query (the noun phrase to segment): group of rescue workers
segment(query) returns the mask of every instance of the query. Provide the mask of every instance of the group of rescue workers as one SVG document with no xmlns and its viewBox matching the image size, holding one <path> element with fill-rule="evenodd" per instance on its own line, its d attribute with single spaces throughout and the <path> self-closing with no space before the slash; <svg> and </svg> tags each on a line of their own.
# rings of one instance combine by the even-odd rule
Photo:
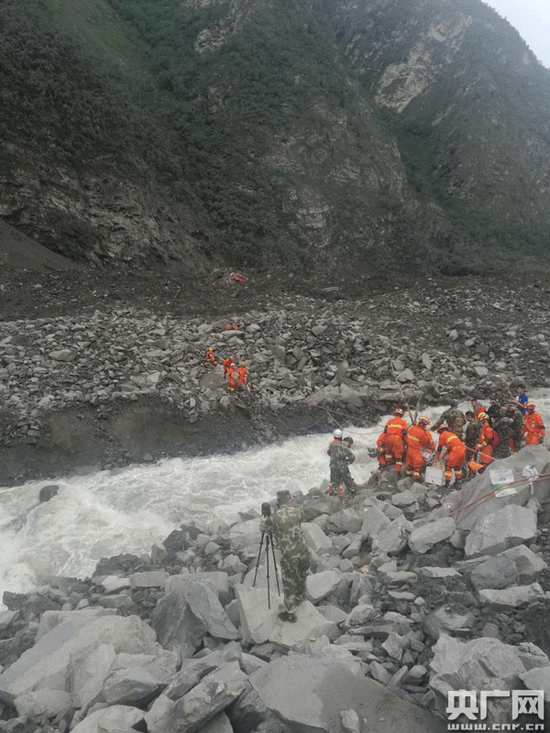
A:
<svg viewBox="0 0 550 733">
<path fill-rule="evenodd" d="M 232 354 L 222 360 L 224 378 L 227 378 L 228 389 L 230 393 L 238 392 L 245 388 L 248 383 L 248 377 L 246 365 L 244 360 L 240 361 L 239 366 L 236 366 L 235 358 Z M 218 366 L 218 360 L 215 354 L 213 347 L 207 347 L 205 355 L 205 360 L 210 364 L 214 366 Z"/>
<path fill-rule="evenodd" d="M 437 465 L 440 460 L 444 460 L 444 474 L 445 486 L 449 486 L 454 471 L 455 480 L 458 484 L 470 475 L 481 472 L 496 459 L 508 457 L 525 445 L 541 444 L 545 436 L 545 426 L 541 417 L 535 410 L 537 405 L 528 399 L 523 385 L 517 385 L 517 399 L 502 395 L 494 396 L 487 411 L 476 394 L 471 401 L 472 410 L 464 413 L 459 409 L 457 401 L 452 401 L 450 407 L 439 418 L 433 428 L 438 434 L 437 448 L 429 429 L 430 419 L 424 415 L 415 420 L 409 410 L 411 425 L 404 418 L 405 410 L 400 407 L 396 408 L 393 416 L 387 422 L 377 441 L 379 472 L 393 466 L 399 475 L 405 462 L 405 474 L 419 481 L 425 467 L 433 462 Z"/>
</svg>

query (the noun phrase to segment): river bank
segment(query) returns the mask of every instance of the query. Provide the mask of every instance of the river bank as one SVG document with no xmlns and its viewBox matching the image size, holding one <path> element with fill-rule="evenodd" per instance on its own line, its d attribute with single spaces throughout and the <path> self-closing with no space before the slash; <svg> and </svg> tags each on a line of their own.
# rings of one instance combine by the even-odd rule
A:
<svg viewBox="0 0 550 733">
<path fill-rule="evenodd" d="M 367 283 L 362 293 L 339 284 L 327 285 L 278 276 L 252 275 L 239 284 L 225 270 L 196 281 L 154 272 L 149 278 L 91 273 L 12 273 L 0 291 L 0 484 L 10 486 L 34 478 L 51 479 L 70 472 L 116 467 L 178 455 L 193 456 L 235 450 L 309 430 L 329 430 L 338 423 L 370 423 L 405 397 L 422 407 L 445 403 L 452 396 L 466 400 L 477 389 L 486 399 L 520 376 L 530 388 L 549 386 L 550 322 L 544 302 L 544 286 L 534 281 L 517 288 L 511 283 L 463 280 Z M 249 372 L 249 388 L 239 396 L 228 394 L 221 367 L 214 368 L 203 359 L 206 346 L 213 346 L 219 358 L 230 354 L 245 359 Z M 239 329 L 225 330 L 226 323 L 239 324 Z"/>
</svg>

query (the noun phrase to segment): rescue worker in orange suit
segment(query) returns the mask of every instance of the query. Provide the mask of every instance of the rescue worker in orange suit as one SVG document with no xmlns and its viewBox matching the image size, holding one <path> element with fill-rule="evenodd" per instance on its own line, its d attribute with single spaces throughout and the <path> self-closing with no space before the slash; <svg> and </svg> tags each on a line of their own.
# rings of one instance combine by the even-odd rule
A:
<svg viewBox="0 0 550 733">
<path fill-rule="evenodd" d="M 409 429 L 406 438 L 407 449 L 406 456 L 406 475 L 411 477 L 415 480 L 420 481 L 421 477 L 421 471 L 425 465 L 425 459 L 421 451 L 424 450 L 430 450 L 435 451 L 435 446 L 431 435 L 427 427 L 429 424 L 429 418 L 425 416 L 419 417 L 416 425 L 412 425 Z"/>
<path fill-rule="evenodd" d="M 485 466 L 493 462 L 493 454 L 494 448 L 498 441 L 498 435 L 495 430 L 491 427 L 488 414 L 485 412 L 481 412 L 478 417 L 481 424 L 478 441 L 478 462 Z"/>
<path fill-rule="evenodd" d="M 234 357 L 231 355 L 224 359 L 222 363 L 223 364 L 224 376 L 225 378 L 227 375 L 228 370 L 230 366 L 230 365 L 234 364 Z"/>
<path fill-rule="evenodd" d="M 235 391 L 236 377 L 236 372 L 234 363 L 232 362 L 229 366 L 227 372 L 227 376 L 229 389 L 230 393 Z"/>
<path fill-rule="evenodd" d="M 531 445 L 542 444 L 545 436 L 545 426 L 541 417 L 535 410 L 536 406 L 534 402 L 528 402 L 526 405 L 526 413 L 522 430 L 522 434 L 525 440 L 525 445 Z"/>
<path fill-rule="evenodd" d="M 217 360 L 215 356 L 213 347 L 208 347 L 206 351 L 205 356 L 206 361 L 213 365 L 217 365 Z"/>
<path fill-rule="evenodd" d="M 244 360 L 241 361 L 237 370 L 237 392 L 243 387 L 247 385 L 247 369 Z"/>
<path fill-rule="evenodd" d="M 466 458 L 466 449 L 465 445 L 459 437 L 454 433 L 450 431 L 447 425 L 443 424 L 437 430 L 439 434 L 439 438 L 437 452 L 439 456 L 444 449 L 446 449 L 444 479 L 445 477 L 445 486 L 448 487 L 452 478 L 453 468 L 455 473 L 455 478 L 457 482 L 462 481 L 463 472 L 463 468 Z"/>
<path fill-rule="evenodd" d="M 398 474 L 401 473 L 403 463 L 404 445 L 404 437 L 407 435 L 408 425 L 405 419 L 403 418 L 404 412 L 402 408 L 396 408 L 394 412 L 394 416 L 387 421 L 384 430 L 386 437 L 385 459 L 387 466 L 395 462 L 395 467 Z"/>
</svg>

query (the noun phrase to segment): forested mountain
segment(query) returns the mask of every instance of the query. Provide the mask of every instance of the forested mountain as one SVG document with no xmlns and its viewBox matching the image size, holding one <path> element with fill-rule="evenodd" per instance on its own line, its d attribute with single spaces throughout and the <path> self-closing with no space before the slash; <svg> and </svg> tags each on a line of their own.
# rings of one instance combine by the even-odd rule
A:
<svg viewBox="0 0 550 733">
<path fill-rule="evenodd" d="M 290 267 L 327 268 L 368 274 L 406 270 L 456 274 L 491 271 L 525 258 L 542 262 L 550 260 L 550 73 L 540 65 L 515 29 L 478 0 L 161 0 L 5 0 L 0 5 L 0 216 L 51 249 L 77 259 L 134 264 L 180 260 L 196 271 L 224 261 L 237 266 L 262 266 L 280 262 Z"/>
</svg>

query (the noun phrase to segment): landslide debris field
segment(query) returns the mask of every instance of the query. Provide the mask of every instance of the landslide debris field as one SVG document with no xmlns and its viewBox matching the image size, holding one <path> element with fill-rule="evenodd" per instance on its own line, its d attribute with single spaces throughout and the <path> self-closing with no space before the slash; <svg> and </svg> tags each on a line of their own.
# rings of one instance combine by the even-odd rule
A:
<svg viewBox="0 0 550 733">
<path fill-rule="evenodd" d="M 282 272 L 245 274 L 244 283 L 233 282 L 230 271 L 218 270 L 202 278 L 189 279 L 182 273 L 151 272 L 141 276 L 102 271 L 44 272 L 7 270 L 0 289 L 0 484 L 11 484 L 35 477 L 55 477 L 84 465 L 101 468 L 183 454 L 194 455 L 241 448 L 245 444 L 266 442 L 283 435 L 333 428 L 332 415 L 342 422 L 370 421 L 391 408 L 404 394 L 421 405 L 446 404 L 450 393 L 465 399 L 477 388 L 487 398 L 515 377 L 522 376 L 530 389 L 548 385 L 550 330 L 547 303 L 549 290 L 545 280 L 498 279 L 490 282 L 482 278 L 405 280 L 347 281 L 301 279 Z M 204 349 L 211 344 L 220 356 L 232 353 L 247 360 L 250 389 L 238 397 L 228 396 L 222 375 L 204 362 Z M 239 330 L 225 331 L 226 322 L 239 322 Z"/>
</svg>

